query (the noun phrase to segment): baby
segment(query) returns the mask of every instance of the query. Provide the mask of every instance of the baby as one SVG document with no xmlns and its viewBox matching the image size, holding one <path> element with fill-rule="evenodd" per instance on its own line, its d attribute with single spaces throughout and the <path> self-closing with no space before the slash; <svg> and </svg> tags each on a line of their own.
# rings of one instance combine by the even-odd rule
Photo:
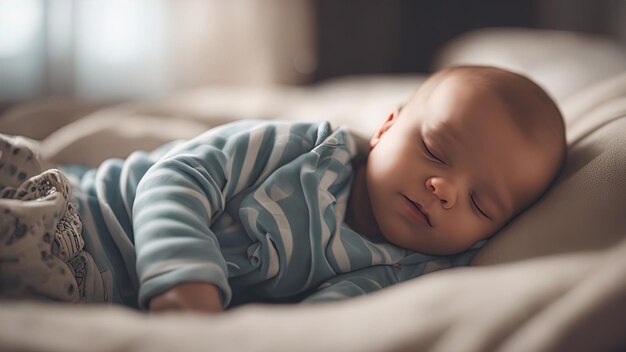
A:
<svg viewBox="0 0 626 352">
<path fill-rule="evenodd" d="M 431 76 L 399 110 L 392 113 L 371 139 L 367 157 L 358 158 L 355 140 L 345 128 L 332 129 L 328 123 L 300 123 L 245 121 L 217 127 L 189 141 L 170 143 L 150 153 L 135 152 L 125 160 L 110 160 L 91 170 L 76 166 L 64 168 L 54 179 L 67 177 L 73 182 L 72 201 L 78 205 L 82 227 L 73 256 L 63 256 L 77 283 L 79 301 L 110 301 L 157 311 L 180 310 L 215 312 L 250 301 L 327 301 L 360 295 L 443 268 L 468 264 L 481 244 L 546 190 L 559 171 L 565 156 L 564 124 L 557 106 L 540 88 L 525 77 L 499 69 L 487 67 L 458 67 L 442 70 Z M 3 142 L 3 153 L 14 155 L 15 146 Z"/>
</svg>

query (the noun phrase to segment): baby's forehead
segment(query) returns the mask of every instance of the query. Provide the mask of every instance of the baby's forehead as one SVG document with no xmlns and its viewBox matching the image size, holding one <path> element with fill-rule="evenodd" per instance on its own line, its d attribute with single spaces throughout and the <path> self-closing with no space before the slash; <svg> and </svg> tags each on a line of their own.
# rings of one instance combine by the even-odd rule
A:
<svg viewBox="0 0 626 352">
<path fill-rule="evenodd" d="M 544 124 L 541 117 L 550 114 L 544 103 L 536 97 L 530 97 L 533 93 L 529 90 L 515 88 L 503 89 L 476 84 L 462 80 L 457 82 L 453 81 L 447 82 L 421 102 L 425 112 L 422 116 L 423 122 L 445 126 L 459 126 L 463 128 L 478 127 L 484 127 L 495 123 L 501 126 L 514 127 L 524 134 L 535 134 Z"/>
</svg>

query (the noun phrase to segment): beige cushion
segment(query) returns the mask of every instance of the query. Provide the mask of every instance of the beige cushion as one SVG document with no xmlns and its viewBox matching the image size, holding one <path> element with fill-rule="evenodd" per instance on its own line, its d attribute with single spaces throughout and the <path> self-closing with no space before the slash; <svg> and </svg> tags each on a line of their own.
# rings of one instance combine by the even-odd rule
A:
<svg viewBox="0 0 626 352">
<path fill-rule="evenodd" d="M 435 63 L 435 68 L 463 64 L 477 64 L 498 66 L 527 74 L 545 88 L 557 101 L 561 102 L 591 84 L 613 76 L 617 72 L 626 71 L 626 47 L 603 37 L 580 33 L 550 30 L 536 30 L 516 28 L 490 28 L 478 30 L 464 34 L 446 44 L 439 53 Z"/>
</svg>

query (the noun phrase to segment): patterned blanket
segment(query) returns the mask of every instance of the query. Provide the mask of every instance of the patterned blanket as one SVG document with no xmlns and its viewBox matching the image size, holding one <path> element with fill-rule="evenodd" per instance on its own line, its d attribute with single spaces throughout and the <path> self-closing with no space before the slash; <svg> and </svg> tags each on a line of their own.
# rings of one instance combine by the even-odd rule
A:
<svg viewBox="0 0 626 352">
<path fill-rule="evenodd" d="M 0 215 L 0 295 L 7 297 L 26 297 L 71 302 L 77 302 L 84 298 L 85 287 L 84 276 L 90 255 L 83 250 L 84 242 L 81 236 L 81 224 L 75 204 L 70 201 L 70 182 L 59 170 L 53 169 L 44 170 L 34 142 L 25 138 L 0 135 Z"/>
</svg>

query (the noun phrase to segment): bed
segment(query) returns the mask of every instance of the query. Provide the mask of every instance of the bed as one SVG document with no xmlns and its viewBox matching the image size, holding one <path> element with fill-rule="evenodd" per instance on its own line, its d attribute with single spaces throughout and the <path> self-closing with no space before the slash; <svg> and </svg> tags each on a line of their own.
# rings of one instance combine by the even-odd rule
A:
<svg viewBox="0 0 626 352">
<path fill-rule="evenodd" d="M 548 193 L 494 236 L 475 258 L 471 266 L 436 272 L 363 297 L 340 302 L 312 305 L 246 305 L 217 316 L 183 314 L 151 315 L 116 306 L 90 305 L 68 306 L 56 303 L 0 301 L 0 350 L 5 351 L 309 351 L 603 351 L 626 350 L 626 117 L 626 49 L 614 43 L 598 37 L 566 32 L 511 29 L 483 30 L 465 35 L 442 48 L 434 67 L 463 63 L 497 65 L 525 73 L 538 81 L 557 99 L 566 119 L 568 155 L 564 169 Z M 96 165 L 107 157 L 122 157 L 136 149 L 150 149 L 170 139 L 191 137 L 212 126 L 242 118 L 306 120 L 328 119 L 336 125 L 345 124 L 367 139 L 385 115 L 403 101 L 424 79 L 424 75 L 384 75 L 340 78 L 307 87 L 248 88 L 209 86 L 150 102 L 134 102 L 103 107 L 63 100 L 38 101 L 14 107 L 0 116 L 0 132 L 27 135 L 40 141 L 43 154 L 53 162 Z"/>
</svg>

